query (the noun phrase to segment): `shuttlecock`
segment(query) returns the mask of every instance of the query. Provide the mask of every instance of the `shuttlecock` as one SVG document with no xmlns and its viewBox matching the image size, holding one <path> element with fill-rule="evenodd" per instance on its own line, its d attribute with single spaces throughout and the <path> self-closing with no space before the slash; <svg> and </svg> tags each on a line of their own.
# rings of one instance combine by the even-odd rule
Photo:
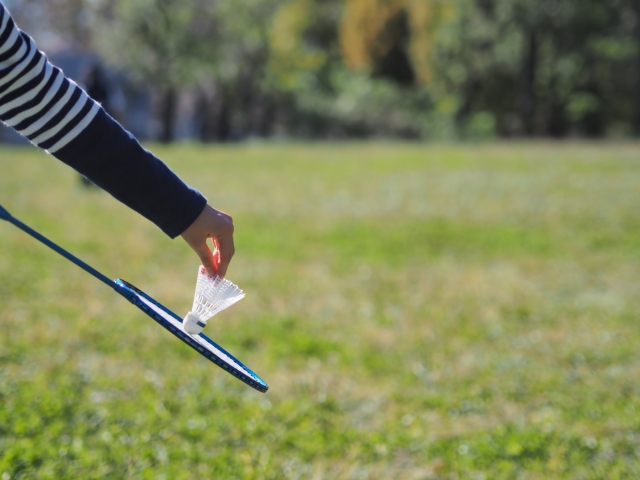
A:
<svg viewBox="0 0 640 480">
<path fill-rule="evenodd" d="M 223 279 L 216 275 L 213 277 L 208 274 L 202 265 L 199 269 L 193 305 L 191 310 L 184 319 L 183 323 L 183 327 L 186 332 L 192 335 L 196 335 L 202 332 L 208 321 L 211 317 L 242 299 L 245 295 L 241 289 L 227 279 Z"/>
</svg>

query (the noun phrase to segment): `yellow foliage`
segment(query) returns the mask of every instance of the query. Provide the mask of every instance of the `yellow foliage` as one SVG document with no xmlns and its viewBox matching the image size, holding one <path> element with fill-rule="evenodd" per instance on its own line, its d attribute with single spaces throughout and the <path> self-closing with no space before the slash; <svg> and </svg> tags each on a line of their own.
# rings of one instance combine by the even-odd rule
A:
<svg viewBox="0 0 640 480">
<path fill-rule="evenodd" d="M 326 60 L 324 52 L 318 51 L 311 51 L 305 48 L 301 39 L 306 29 L 313 18 L 314 4 L 312 0 L 293 0 L 279 9 L 275 16 L 269 32 L 269 42 L 271 53 L 269 63 L 269 72 L 282 89 L 292 89 L 297 86 L 301 75 L 308 71 L 316 69 L 322 65 Z"/>
<path fill-rule="evenodd" d="M 453 3 L 446 0 L 346 0 L 345 11 L 340 30 L 340 39 L 343 56 L 347 65 L 357 69 L 371 69 L 376 58 L 384 56 L 394 45 L 395 38 L 388 35 L 385 28 L 389 21 L 399 14 L 404 12 L 407 16 L 410 33 L 408 52 L 418 79 L 421 83 L 426 83 L 431 79 L 430 58 L 438 31 L 444 20 L 455 14 Z"/>
<path fill-rule="evenodd" d="M 283 54 L 292 52 L 298 49 L 300 36 L 308 24 L 308 14 L 311 2 L 308 0 L 293 0 L 279 9 L 275 16 L 270 33 L 270 44 L 274 52 Z"/>
<path fill-rule="evenodd" d="M 363 68 L 371 66 L 372 54 L 384 54 L 392 46 L 384 45 L 379 38 L 387 21 L 403 9 L 404 0 L 347 0 L 342 24 L 340 29 L 341 45 L 346 64 L 355 68 Z"/>
</svg>

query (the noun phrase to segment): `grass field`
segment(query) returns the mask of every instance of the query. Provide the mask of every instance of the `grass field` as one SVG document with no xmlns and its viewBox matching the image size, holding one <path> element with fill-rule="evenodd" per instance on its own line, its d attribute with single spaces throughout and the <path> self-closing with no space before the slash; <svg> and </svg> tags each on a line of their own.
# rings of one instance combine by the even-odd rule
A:
<svg viewBox="0 0 640 480">
<path fill-rule="evenodd" d="M 492 145 L 440 146 L 381 144 L 251 145 L 221 148 L 182 146 L 153 149 L 191 184 L 206 192 L 213 205 L 235 216 L 237 253 L 228 276 L 246 291 L 247 298 L 209 323 L 208 333 L 258 372 L 272 387 L 266 395 L 255 392 L 198 356 L 112 292 L 8 224 L 0 225 L 0 480 L 43 478 L 68 479 L 136 478 L 147 479 L 617 479 L 640 478 L 640 152 L 638 144 L 516 143 Z M 83 189 L 70 169 L 33 149 L 1 149 L 0 203 L 14 214 L 110 276 L 128 279 L 182 315 L 190 308 L 198 261 L 182 240 L 169 241 L 159 230 L 102 192 Z"/>
</svg>

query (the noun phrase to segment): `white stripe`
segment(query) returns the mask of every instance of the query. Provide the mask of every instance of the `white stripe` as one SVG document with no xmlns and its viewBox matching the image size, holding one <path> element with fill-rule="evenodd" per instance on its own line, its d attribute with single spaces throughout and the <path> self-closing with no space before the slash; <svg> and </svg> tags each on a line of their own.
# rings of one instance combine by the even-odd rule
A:
<svg viewBox="0 0 640 480">
<path fill-rule="evenodd" d="M 7 51 L 12 47 L 13 47 L 16 42 L 19 33 L 18 29 L 14 27 L 11 33 L 5 42 L 5 43 L 0 49 L 0 54 L 1 54 Z M 5 9 L 5 13 L 7 13 L 7 19 L 9 15 L 7 11 Z"/>
<path fill-rule="evenodd" d="M 73 107 L 61 121 L 53 128 L 45 132 L 31 141 L 37 145 L 49 139 L 54 136 L 62 130 L 66 125 L 70 121 L 78 114 L 89 100 L 83 91 L 76 103 Z"/>
<path fill-rule="evenodd" d="M 14 126 L 33 115 L 43 110 L 46 106 L 58 92 L 64 79 L 63 73 L 57 73 L 59 74 L 41 102 L 37 105 L 29 109 L 22 112 L 9 120 L 5 120 L 5 123 L 10 126 Z M 49 63 L 48 65 L 53 73 L 53 68 Z"/>
<path fill-rule="evenodd" d="M 5 84 L 11 81 L 15 78 L 20 77 L 25 74 L 25 72 L 29 64 L 37 54 L 42 55 L 37 49 L 35 42 L 29 37 L 29 41 L 22 44 L 26 46 L 30 53 L 19 63 L 15 64 L 12 73 L 1 81 L 0 86 Z"/>
<path fill-rule="evenodd" d="M 93 101 L 93 105 L 91 109 L 87 114 L 82 121 L 60 140 L 50 148 L 46 151 L 49 153 L 54 153 L 65 146 L 79 135 L 89 124 L 94 118 L 100 109 L 100 105 L 96 102 L 90 99 L 89 101 Z"/>
<path fill-rule="evenodd" d="M 25 136 L 29 135 L 39 130 L 65 106 L 69 100 L 74 90 L 73 85 L 68 85 L 67 90 L 64 96 L 40 119 L 29 127 L 19 132 Z"/>
<path fill-rule="evenodd" d="M 37 76 L 41 71 L 46 61 L 46 57 L 42 54 L 41 57 L 36 65 L 27 73 L 22 75 L 20 79 L 15 82 L 4 94 L 0 95 L 0 100 L 6 95 L 19 88 Z"/>
<path fill-rule="evenodd" d="M 14 127 L 29 118 L 40 113 L 46 114 L 20 133 L 27 136 L 39 131 L 65 108 L 69 106 L 69 101 L 78 88 L 81 95 L 61 121 L 39 135 L 31 142 L 37 145 L 55 137 L 74 119 L 81 121 L 51 147 L 48 152 L 55 152 L 67 145 L 81 133 L 92 122 L 101 107 L 92 100 L 72 81 L 65 78 L 64 74 L 54 69 L 43 53 L 38 51 L 34 41 L 29 37 L 23 36 L 15 24 L 10 25 L 11 17 L 9 12 L 1 5 L 3 16 L 0 26 L 0 34 L 5 33 L 9 34 L 5 42 L 0 45 L 0 54 L 4 54 L 17 46 L 17 50 L 11 57 L 0 63 L 0 73 L 10 71 L 6 77 L 0 79 L 0 87 L 9 87 L 0 96 L 0 116 L 25 105 L 43 93 L 45 97 L 36 105 L 4 121 L 8 125 Z M 35 87 L 7 103 L 3 104 L 2 100 L 42 74 L 43 78 Z M 89 101 L 93 104 L 87 114 L 80 119 L 79 114 Z M 51 108 L 47 108 L 54 96 L 65 93 Z M 44 90 L 52 75 L 57 76 L 49 89 Z M 37 64 L 30 69 L 30 63 L 37 57 Z M 11 32 L 5 32 L 8 27 Z"/>
<path fill-rule="evenodd" d="M 30 52 L 24 60 L 18 64 L 16 66 L 12 72 L 6 77 L 0 81 L 0 87 L 8 83 L 18 76 L 22 74 L 24 69 L 28 66 L 28 63 L 32 60 L 35 55 L 37 51 L 33 42 L 29 42 L 32 47 Z M 27 43 L 28 42 L 24 42 L 23 46 L 26 50 Z"/>
<path fill-rule="evenodd" d="M 52 65 L 47 62 L 44 67 L 45 70 L 45 74 L 41 83 L 23 95 L 0 107 L 0 115 L 1 115 L 30 101 L 40 93 L 50 79 L 53 69 Z M 21 112 L 19 116 L 26 114 L 24 117 L 25 119 L 47 103 L 42 103 L 28 110 Z M 56 93 L 51 91 L 53 90 L 57 91 L 56 83 L 60 84 L 62 80 L 62 74 L 55 81 L 46 97 L 50 100 L 54 93 Z M 5 123 L 9 123 L 7 120 Z"/>
</svg>

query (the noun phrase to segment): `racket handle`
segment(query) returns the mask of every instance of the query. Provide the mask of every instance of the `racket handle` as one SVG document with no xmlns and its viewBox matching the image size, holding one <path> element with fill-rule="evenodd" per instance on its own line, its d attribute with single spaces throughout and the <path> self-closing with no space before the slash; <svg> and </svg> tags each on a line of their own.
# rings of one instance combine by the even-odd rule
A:
<svg viewBox="0 0 640 480">
<path fill-rule="evenodd" d="M 7 221 L 9 221 L 12 217 L 10 213 L 0 205 L 0 219 Z"/>
<path fill-rule="evenodd" d="M 53 250 L 85 271 L 110 287 L 117 291 L 117 287 L 115 283 L 107 277 L 56 244 L 33 229 L 12 216 L 7 210 L 0 206 L 0 218 L 9 222 L 37 240 Z"/>
</svg>

